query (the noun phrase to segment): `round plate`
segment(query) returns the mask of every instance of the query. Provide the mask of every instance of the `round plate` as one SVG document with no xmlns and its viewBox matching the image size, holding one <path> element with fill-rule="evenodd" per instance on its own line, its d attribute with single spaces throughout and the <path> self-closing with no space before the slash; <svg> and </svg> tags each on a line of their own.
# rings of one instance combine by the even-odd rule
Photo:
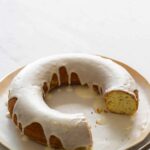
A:
<svg viewBox="0 0 150 150">
<path fill-rule="evenodd" d="M 136 114 L 132 116 L 128 116 L 120 115 L 109 113 L 101 113 L 99 114 L 94 111 L 96 105 L 97 99 L 101 99 L 101 104 L 103 100 L 99 96 L 93 93 L 88 89 L 84 89 L 77 87 L 71 87 L 68 89 L 57 90 L 48 96 L 47 100 L 48 100 L 47 104 L 57 110 L 67 113 L 83 112 L 86 116 L 90 122 L 93 138 L 94 143 L 93 150 L 104 150 L 109 149 L 114 150 L 118 149 L 119 150 L 131 148 L 141 142 L 149 135 L 150 131 L 150 98 L 149 100 L 150 94 L 150 85 L 140 74 L 130 67 L 118 61 L 112 60 L 121 65 L 128 70 L 135 80 L 136 80 L 139 92 L 139 108 Z M 45 147 L 30 140 L 25 136 L 21 135 L 19 131 L 9 117 L 7 108 L 8 92 L 9 85 L 12 80 L 21 69 L 21 68 L 13 72 L 8 75 L 0 81 L 0 139 L 0 143 L 9 149 L 22 150 L 27 150 L 25 149 L 32 150 L 34 149 L 39 150 L 47 150 L 50 148 Z M 63 94 L 63 98 L 64 99 L 58 100 L 60 96 L 61 99 Z M 70 107 L 72 109 L 66 109 Z M 66 94 L 63 93 L 69 92 Z M 57 101 L 54 100 L 57 99 Z"/>
</svg>

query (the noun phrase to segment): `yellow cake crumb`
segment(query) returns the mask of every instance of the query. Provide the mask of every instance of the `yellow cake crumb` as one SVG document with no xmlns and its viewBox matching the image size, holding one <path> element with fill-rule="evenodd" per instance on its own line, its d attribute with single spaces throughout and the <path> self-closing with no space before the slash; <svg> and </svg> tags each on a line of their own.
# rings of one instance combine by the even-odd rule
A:
<svg viewBox="0 0 150 150">
<path fill-rule="evenodd" d="M 102 108 L 97 108 L 96 111 L 98 113 L 100 113 L 104 111 Z"/>
<path fill-rule="evenodd" d="M 104 119 L 97 119 L 96 122 L 97 125 L 102 125 L 106 123 L 106 120 Z"/>
</svg>

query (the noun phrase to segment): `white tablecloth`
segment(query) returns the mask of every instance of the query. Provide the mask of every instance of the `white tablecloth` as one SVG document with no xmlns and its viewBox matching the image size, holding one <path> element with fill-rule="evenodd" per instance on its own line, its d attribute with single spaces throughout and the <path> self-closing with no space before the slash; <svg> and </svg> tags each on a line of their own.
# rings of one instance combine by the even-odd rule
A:
<svg viewBox="0 0 150 150">
<path fill-rule="evenodd" d="M 136 69 L 150 81 L 150 28 L 150 0 L 127 0 L 123 1 L 117 0 L 96 0 L 92 1 L 84 0 L 78 0 L 74 1 L 66 0 L 54 0 L 56 1 L 48 0 L 0 0 L 0 77 L 21 66 L 42 57 L 53 54 L 58 53 L 77 52 L 84 53 L 84 52 L 100 54 L 120 60 L 126 63 Z"/>
</svg>

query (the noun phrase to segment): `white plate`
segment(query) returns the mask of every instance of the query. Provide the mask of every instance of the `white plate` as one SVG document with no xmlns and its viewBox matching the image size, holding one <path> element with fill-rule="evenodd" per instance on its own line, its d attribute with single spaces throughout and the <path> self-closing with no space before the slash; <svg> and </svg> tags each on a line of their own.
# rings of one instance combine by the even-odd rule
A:
<svg viewBox="0 0 150 150">
<path fill-rule="evenodd" d="M 144 139 L 150 132 L 150 86 L 148 82 L 138 73 L 134 70 L 128 66 L 117 61 L 120 64 L 128 70 L 134 78 L 136 80 L 139 91 L 139 97 L 140 99 L 139 104 L 139 108 L 137 112 L 134 116 L 129 116 L 119 115 L 108 113 L 101 113 L 99 114 L 95 113 L 94 109 L 97 105 L 98 100 L 100 102 L 99 105 L 103 105 L 103 101 L 100 96 L 97 95 L 88 89 L 83 88 L 79 87 L 67 87 L 60 90 L 59 89 L 48 95 L 47 102 L 48 105 L 57 110 L 68 113 L 83 112 L 86 116 L 91 126 L 93 137 L 94 143 L 93 150 L 104 150 L 108 149 L 115 150 L 121 150 L 129 148 L 144 140 Z M 20 68 L 7 76 L 0 81 L 0 143 L 9 149 L 16 150 L 34 150 L 32 149 L 41 150 L 48 150 L 48 148 L 34 142 L 30 140 L 25 136 L 21 135 L 19 131 L 15 126 L 13 122 L 7 117 L 7 102 L 8 88 L 11 81 L 14 77 L 20 70 Z M 96 125 L 96 121 L 98 122 Z"/>
</svg>

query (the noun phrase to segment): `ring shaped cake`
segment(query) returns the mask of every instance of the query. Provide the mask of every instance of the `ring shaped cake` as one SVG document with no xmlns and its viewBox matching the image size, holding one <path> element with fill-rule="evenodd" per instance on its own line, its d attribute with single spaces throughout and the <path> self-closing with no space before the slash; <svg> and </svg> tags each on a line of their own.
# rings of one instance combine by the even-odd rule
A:
<svg viewBox="0 0 150 150">
<path fill-rule="evenodd" d="M 69 150 L 73 150 L 82 147 L 86 148 L 92 146 L 92 137 L 89 125 L 85 117 L 82 113 L 76 114 L 67 114 L 59 112 L 49 107 L 45 102 L 45 95 L 51 90 L 63 85 L 72 85 L 76 84 L 81 85 L 86 85 L 90 88 L 92 88 L 100 94 L 102 94 L 104 99 L 106 103 L 107 109 L 111 112 L 122 114 L 131 115 L 135 113 L 138 107 L 138 95 L 134 79 L 131 76 L 126 70 L 117 64 L 112 61 L 108 59 L 97 56 L 85 54 L 64 54 L 41 59 L 35 62 L 28 65 L 22 70 L 19 73 L 13 80 L 11 84 L 9 92 L 8 109 L 12 118 L 14 122 L 24 134 L 39 143 L 50 146 L 56 148 L 61 148 Z"/>
</svg>

